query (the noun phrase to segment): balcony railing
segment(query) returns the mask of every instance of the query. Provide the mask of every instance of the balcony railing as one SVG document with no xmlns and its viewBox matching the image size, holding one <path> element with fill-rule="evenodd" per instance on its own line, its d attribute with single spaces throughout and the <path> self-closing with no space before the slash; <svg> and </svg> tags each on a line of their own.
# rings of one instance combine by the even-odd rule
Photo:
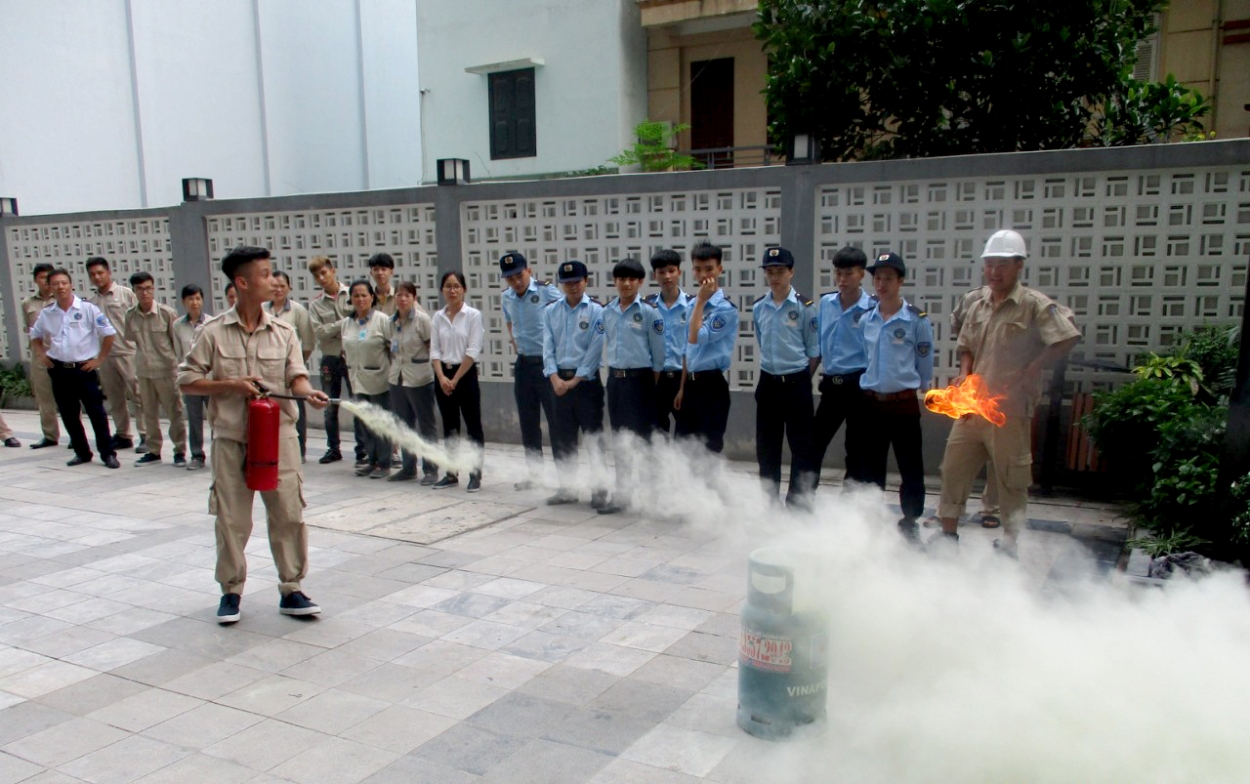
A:
<svg viewBox="0 0 1250 784">
<path fill-rule="evenodd" d="M 701 163 L 707 169 L 719 169 L 776 165 L 785 163 L 784 156 L 779 155 L 772 147 L 766 145 L 706 148 L 679 151 L 680 154 L 689 155 Z"/>
</svg>

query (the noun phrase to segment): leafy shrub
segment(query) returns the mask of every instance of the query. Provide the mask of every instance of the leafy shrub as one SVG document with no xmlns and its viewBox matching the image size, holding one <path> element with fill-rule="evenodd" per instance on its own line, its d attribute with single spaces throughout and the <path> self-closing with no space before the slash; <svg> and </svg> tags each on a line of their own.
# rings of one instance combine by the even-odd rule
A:
<svg viewBox="0 0 1250 784">
<path fill-rule="evenodd" d="M 33 397 L 33 391 L 23 367 L 20 363 L 16 363 L 8 369 L 0 369 L 0 402 L 6 402 L 19 397 Z"/>
<path fill-rule="evenodd" d="M 1185 334 L 1178 345 L 1164 352 L 1164 356 L 1187 359 L 1195 363 L 1201 371 L 1200 383 L 1214 395 L 1220 397 L 1230 395 L 1235 381 L 1240 347 L 1240 328 L 1205 325 Z"/>
<path fill-rule="evenodd" d="M 691 127 L 687 124 L 671 125 L 665 122 L 647 120 L 635 126 L 636 144 L 609 160 L 619 166 L 639 164 L 644 172 L 657 172 L 703 168 L 702 164 L 693 157 L 677 153 L 673 146 L 676 136 Z"/>
<path fill-rule="evenodd" d="M 1152 451 L 1159 442 L 1161 427 L 1175 419 L 1191 419 L 1204 407 L 1195 402 L 1188 385 L 1167 378 L 1139 378 L 1112 391 L 1096 393 L 1093 412 L 1086 418 L 1086 425 L 1100 453 L 1106 460 L 1118 484 L 1139 494 L 1148 490 L 1154 480 Z"/>
<path fill-rule="evenodd" d="M 1186 418 L 1178 416 L 1161 424 L 1157 431 L 1158 441 L 1151 453 L 1150 487 L 1136 506 L 1137 517 L 1157 533 L 1171 533 L 1192 530 L 1213 538 L 1220 519 L 1219 469 L 1228 413 L 1226 406 L 1190 406 Z"/>
</svg>

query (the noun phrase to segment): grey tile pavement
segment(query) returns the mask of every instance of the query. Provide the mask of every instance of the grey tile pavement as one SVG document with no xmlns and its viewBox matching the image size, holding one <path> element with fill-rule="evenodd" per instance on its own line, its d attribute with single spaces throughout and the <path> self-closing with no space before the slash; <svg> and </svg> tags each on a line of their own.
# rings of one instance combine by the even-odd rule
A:
<svg viewBox="0 0 1250 784">
<path fill-rule="evenodd" d="M 751 543 L 741 535 L 636 515 L 599 516 L 583 504 L 547 508 L 541 491 L 513 492 L 521 459 L 516 447 L 490 445 L 483 491 L 478 495 L 357 479 L 346 464 L 305 466 L 313 565 L 305 588 L 326 610 L 318 620 L 292 619 L 276 613 L 276 578 L 260 521 L 248 550 L 251 570 L 240 623 L 228 629 L 215 624 L 214 539 L 205 504 L 210 475 L 157 467 L 110 471 L 97 464 L 68 469 L 65 450 L 0 450 L 0 784 L 210 782 L 593 782 L 597 784 L 683 784 L 744 779 L 770 754 L 770 745 L 741 733 L 734 723 L 738 611 L 745 594 L 744 557 Z M 1050 499 L 1030 507 L 1035 522 L 1021 547 L 1023 566 L 1035 585 L 1044 585 L 1076 545 L 1069 533 L 1113 540 L 1121 523 L 1113 507 Z M 32 413 L 4 412 L 22 440 L 35 438 L 38 420 Z M 743 485 L 752 482 L 753 465 L 735 464 L 729 470 Z M 990 533 L 967 528 L 969 546 L 988 547 Z M 320 453 L 313 433 L 309 453 Z"/>
</svg>

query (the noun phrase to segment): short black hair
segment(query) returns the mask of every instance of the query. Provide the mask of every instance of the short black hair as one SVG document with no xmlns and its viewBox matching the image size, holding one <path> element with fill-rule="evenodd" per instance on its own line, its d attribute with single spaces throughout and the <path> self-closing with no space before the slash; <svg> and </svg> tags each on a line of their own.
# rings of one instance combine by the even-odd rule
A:
<svg viewBox="0 0 1250 784">
<path fill-rule="evenodd" d="M 467 292 L 467 284 L 464 276 L 460 271 L 452 270 L 445 273 L 441 276 L 439 288 L 441 289 L 445 285 L 448 278 L 454 277 Z"/>
<path fill-rule="evenodd" d="M 275 278 L 280 278 L 284 280 L 289 286 L 291 283 L 290 277 L 284 272 L 280 270 L 273 270 L 271 276 Z"/>
<path fill-rule="evenodd" d="M 184 300 L 191 296 L 197 295 L 197 294 L 203 297 L 203 290 L 197 284 L 188 284 L 181 288 L 180 299 Z"/>
<path fill-rule="evenodd" d="M 64 267 L 56 267 L 49 272 L 49 282 L 53 276 L 64 276 L 72 283 L 72 276 L 69 270 Z"/>
<path fill-rule="evenodd" d="M 40 263 L 35 265 L 32 271 L 32 280 L 37 279 L 40 274 L 47 273 L 51 273 L 55 268 L 51 263 Z"/>
<path fill-rule="evenodd" d="M 149 282 L 154 282 L 154 278 L 149 272 L 143 271 L 139 271 L 132 274 L 129 279 L 129 285 L 133 288 L 141 284 Z"/>
<path fill-rule="evenodd" d="M 856 267 L 867 268 L 867 257 L 862 249 L 852 246 L 847 246 L 837 251 L 833 259 L 833 267 L 843 269 Z"/>
<path fill-rule="evenodd" d="M 265 248 L 254 246 L 239 245 L 232 249 L 222 261 L 221 266 L 222 271 L 230 281 L 233 281 L 241 267 L 254 261 L 271 259 L 270 251 Z"/>
<path fill-rule="evenodd" d="M 626 258 L 618 262 L 613 269 L 613 278 L 634 279 L 645 280 L 646 274 L 639 260 L 632 258 Z"/>
<path fill-rule="evenodd" d="M 382 267 L 390 269 L 395 269 L 395 264 L 394 259 L 390 254 L 384 253 L 377 253 L 369 258 L 368 265 L 371 269 L 377 267 Z"/>
<path fill-rule="evenodd" d="M 377 295 L 371 282 L 365 278 L 361 278 L 351 282 L 349 289 L 349 294 L 354 295 L 354 291 L 357 286 L 364 286 L 369 293 L 374 306 L 376 306 L 377 300 Z"/>
<path fill-rule="evenodd" d="M 722 263 L 723 254 L 721 248 L 705 240 L 695 245 L 691 251 L 691 258 L 694 260 L 706 260 L 710 259 L 715 260 L 718 264 Z"/>
<path fill-rule="evenodd" d="M 96 266 L 103 266 L 111 271 L 110 265 L 107 259 L 101 256 L 94 256 L 87 258 L 86 267 L 89 270 Z"/>
<path fill-rule="evenodd" d="M 236 288 L 236 287 L 232 279 L 231 281 L 227 283 L 223 290 L 223 294 L 225 294 Z"/>
<path fill-rule="evenodd" d="M 675 266 L 680 267 L 681 263 L 681 257 L 676 251 L 669 249 L 662 249 L 654 254 L 650 260 L 650 265 L 653 271 L 670 266 Z"/>
</svg>

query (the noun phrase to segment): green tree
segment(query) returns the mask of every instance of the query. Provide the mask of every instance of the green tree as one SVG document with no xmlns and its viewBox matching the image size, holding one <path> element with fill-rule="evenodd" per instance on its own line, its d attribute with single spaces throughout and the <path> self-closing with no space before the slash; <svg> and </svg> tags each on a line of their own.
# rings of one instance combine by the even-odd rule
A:
<svg viewBox="0 0 1250 784">
<path fill-rule="evenodd" d="M 645 120 L 635 127 L 636 143 L 630 148 L 608 160 L 619 166 L 625 166 L 638 164 L 644 172 L 657 172 L 700 168 L 704 166 L 691 156 L 677 153 L 674 142 L 677 136 L 691 127 L 684 124 L 672 125 L 666 122 Z"/>
<path fill-rule="evenodd" d="M 761 0 L 754 30 L 770 59 L 766 91 L 772 138 L 778 141 L 806 131 L 819 135 L 825 160 L 912 157 L 1075 147 L 1091 140 L 1091 129 L 1097 134 L 1103 106 L 1124 93 L 1130 81 L 1138 41 L 1153 30 L 1154 15 L 1165 5 L 1164 0 L 1065 0 L 1061 2 L 1027 2 L 1023 0 Z"/>
</svg>

